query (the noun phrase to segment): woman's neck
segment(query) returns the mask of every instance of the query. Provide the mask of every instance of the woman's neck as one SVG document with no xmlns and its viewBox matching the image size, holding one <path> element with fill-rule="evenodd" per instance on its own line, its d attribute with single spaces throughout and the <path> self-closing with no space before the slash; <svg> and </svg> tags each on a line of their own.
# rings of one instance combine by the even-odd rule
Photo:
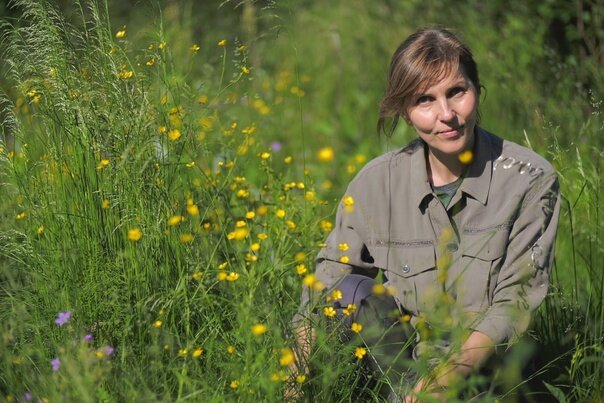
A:
<svg viewBox="0 0 604 403">
<path fill-rule="evenodd" d="M 457 155 L 451 155 L 435 152 L 429 149 L 427 157 L 428 176 L 432 185 L 435 186 L 442 186 L 453 182 L 463 175 L 466 166 L 460 162 Z"/>
</svg>

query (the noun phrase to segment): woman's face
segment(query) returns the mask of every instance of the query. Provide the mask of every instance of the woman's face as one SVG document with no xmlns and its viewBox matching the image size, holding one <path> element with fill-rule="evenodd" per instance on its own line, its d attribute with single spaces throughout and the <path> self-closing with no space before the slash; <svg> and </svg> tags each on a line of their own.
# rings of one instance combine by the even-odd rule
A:
<svg viewBox="0 0 604 403">
<path fill-rule="evenodd" d="M 424 91 L 415 95 L 410 106 L 407 110 L 406 117 L 407 122 L 414 127 L 418 134 L 428 145 L 431 153 L 440 153 L 450 155 L 455 155 L 472 147 L 477 115 L 478 95 L 476 88 L 461 70 L 459 70 L 450 74 Z"/>
</svg>

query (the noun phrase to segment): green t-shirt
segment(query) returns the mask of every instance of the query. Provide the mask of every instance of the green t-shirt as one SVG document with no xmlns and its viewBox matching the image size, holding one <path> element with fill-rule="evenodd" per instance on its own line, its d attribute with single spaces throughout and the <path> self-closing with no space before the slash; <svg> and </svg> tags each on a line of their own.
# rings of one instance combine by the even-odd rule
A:
<svg viewBox="0 0 604 403">
<path fill-rule="evenodd" d="M 440 199 L 445 208 L 447 208 L 450 202 L 463 180 L 463 176 L 462 176 L 453 182 L 442 186 L 432 186 L 433 190 L 438 198 Z"/>
</svg>

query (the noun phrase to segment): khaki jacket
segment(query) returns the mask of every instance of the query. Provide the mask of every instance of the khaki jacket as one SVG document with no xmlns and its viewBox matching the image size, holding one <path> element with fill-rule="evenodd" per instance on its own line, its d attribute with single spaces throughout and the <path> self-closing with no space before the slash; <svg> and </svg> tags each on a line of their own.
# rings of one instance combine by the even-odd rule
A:
<svg viewBox="0 0 604 403">
<path fill-rule="evenodd" d="M 432 190 L 427 176 L 425 143 L 418 139 L 401 150 L 390 152 L 369 162 L 351 182 L 338 208 L 335 225 L 317 259 L 316 276 L 328 289 L 337 288 L 337 282 L 350 272 L 375 274 L 376 268 L 382 270 L 399 305 L 413 316 L 413 323 L 425 316 L 441 301 L 438 297 L 444 295 L 462 314 L 461 322 L 466 328 L 482 332 L 498 343 L 511 340 L 526 331 L 532 314 L 546 296 L 558 223 L 560 204 L 557 176 L 549 163 L 532 151 L 477 128 L 474 157 L 460 186 L 446 209 Z M 303 289 L 301 314 L 309 305 L 309 290 Z"/>
</svg>

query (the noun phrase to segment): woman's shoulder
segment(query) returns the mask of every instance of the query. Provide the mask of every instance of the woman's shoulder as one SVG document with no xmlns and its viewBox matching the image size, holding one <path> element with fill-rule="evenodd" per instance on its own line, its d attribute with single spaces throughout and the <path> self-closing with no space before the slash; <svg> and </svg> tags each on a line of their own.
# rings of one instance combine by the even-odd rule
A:
<svg viewBox="0 0 604 403">
<path fill-rule="evenodd" d="M 384 174 L 393 168 L 398 167 L 402 164 L 411 164 L 412 157 L 415 153 L 423 151 L 423 142 L 421 139 L 417 138 L 404 147 L 394 150 L 389 151 L 371 160 L 361 169 L 353 180 L 353 182 L 362 180 L 384 178 Z"/>
</svg>

